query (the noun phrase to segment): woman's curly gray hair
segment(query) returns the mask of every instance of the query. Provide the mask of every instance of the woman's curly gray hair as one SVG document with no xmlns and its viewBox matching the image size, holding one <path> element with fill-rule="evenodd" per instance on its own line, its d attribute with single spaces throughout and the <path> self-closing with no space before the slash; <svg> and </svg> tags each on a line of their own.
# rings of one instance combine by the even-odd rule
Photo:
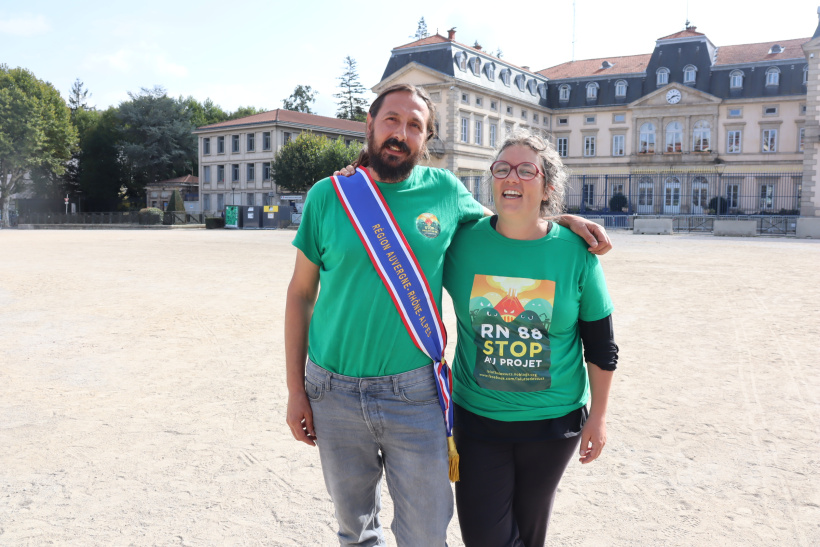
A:
<svg viewBox="0 0 820 547">
<path fill-rule="evenodd" d="M 504 150 L 512 146 L 524 146 L 529 148 L 537 154 L 539 161 L 538 167 L 545 175 L 545 189 L 547 193 L 547 199 L 541 203 L 541 217 L 556 217 L 564 212 L 564 198 L 568 181 L 568 172 L 561 159 L 554 145 L 539 135 L 520 129 L 508 135 L 498 148 L 493 161 L 496 161 Z"/>
</svg>

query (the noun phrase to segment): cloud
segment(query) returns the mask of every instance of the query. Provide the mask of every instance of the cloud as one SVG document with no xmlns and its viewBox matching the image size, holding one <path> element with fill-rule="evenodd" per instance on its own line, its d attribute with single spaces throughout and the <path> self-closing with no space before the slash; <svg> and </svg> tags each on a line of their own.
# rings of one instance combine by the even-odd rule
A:
<svg viewBox="0 0 820 547">
<path fill-rule="evenodd" d="M 154 45 L 140 44 L 134 48 L 120 49 L 113 53 L 105 54 L 93 54 L 86 57 L 83 66 L 89 68 L 101 67 L 123 73 L 153 73 L 157 75 L 178 77 L 182 78 L 188 76 L 189 72 L 185 66 L 171 61 Z"/>
<path fill-rule="evenodd" d="M 186 67 L 167 60 L 162 54 L 155 56 L 154 63 L 159 74 L 176 76 L 179 77 L 185 77 L 188 75 L 188 71 Z"/>
<path fill-rule="evenodd" d="M 28 16 L 5 19 L 7 18 L 0 19 L 0 34 L 8 34 L 16 36 L 22 36 L 26 37 L 41 34 L 48 32 L 51 28 L 45 18 L 41 14 L 36 16 Z"/>
</svg>

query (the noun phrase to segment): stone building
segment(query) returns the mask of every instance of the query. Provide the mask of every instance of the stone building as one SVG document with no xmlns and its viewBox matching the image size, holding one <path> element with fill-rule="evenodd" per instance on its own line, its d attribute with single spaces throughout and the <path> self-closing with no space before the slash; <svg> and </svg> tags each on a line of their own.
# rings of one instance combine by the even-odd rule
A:
<svg viewBox="0 0 820 547">
<path fill-rule="evenodd" d="M 279 148 L 306 130 L 333 139 L 342 137 L 348 145 L 353 142 L 363 143 L 365 136 L 365 123 L 279 109 L 271 111 L 197 128 L 194 132 L 198 139 L 199 177 L 199 186 L 201 209 L 205 214 L 214 214 L 223 211 L 226 205 L 287 205 L 300 209 L 303 198 L 303 194 L 293 193 L 280 194 L 276 184 L 271 175 L 270 164 Z"/>
<path fill-rule="evenodd" d="M 376 92 L 394 83 L 405 82 L 425 87 L 436 105 L 439 137 L 430 143 L 432 165 L 453 170 L 478 199 L 490 204 L 491 197 L 484 172 L 496 146 L 506 133 L 520 126 L 550 137 L 572 172 L 568 204 L 570 211 L 628 212 L 646 214 L 798 214 L 820 217 L 820 197 L 817 192 L 818 100 L 820 76 L 820 36 L 719 47 L 692 25 L 683 30 L 658 39 L 651 54 L 572 61 L 538 71 L 493 56 L 476 44 L 471 47 L 456 41 L 454 29 L 445 37 L 438 34 L 394 48 Z"/>
<path fill-rule="evenodd" d="M 165 210 L 167 206 L 173 191 L 178 189 L 183 199 L 186 212 L 199 212 L 199 178 L 190 174 L 185 176 L 161 181 L 147 183 L 146 188 L 146 206 L 158 208 Z"/>
</svg>

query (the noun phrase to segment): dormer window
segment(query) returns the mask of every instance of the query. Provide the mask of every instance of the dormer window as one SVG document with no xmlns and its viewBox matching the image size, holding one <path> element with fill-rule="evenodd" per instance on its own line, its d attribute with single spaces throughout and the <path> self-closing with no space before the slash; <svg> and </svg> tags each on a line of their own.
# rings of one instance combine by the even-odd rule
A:
<svg viewBox="0 0 820 547">
<path fill-rule="evenodd" d="M 808 65 L 805 65 L 803 69 L 803 79 L 802 81 L 803 85 L 807 85 L 808 79 Z"/>
<path fill-rule="evenodd" d="M 766 72 L 766 86 L 778 86 L 779 84 L 780 70 L 776 67 L 770 67 Z"/>
<path fill-rule="evenodd" d="M 730 89 L 742 89 L 743 85 L 744 73 L 739 70 L 735 70 L 730 73 Z"/>
<path fill-rule="evenodd" d="M 480 76 L 481 68 L 481 59 L 477 57 L 475 57 L 470 61 L 470 65 L 472 73 L 476 76 Z"/>
<path fill-rule="evenodd" d="M 455 55 L 455 60 L 458 67 L 461 71 L 466 72 L 467 68 L 467 56 L 464 52 L 460 52 Z"/>
<path fill-rule="evenodd" d="M 510 79 L 511 73 L 510 69 L 504 69 L 500 72 L 500 76 L 503 84 L 508 87 L 510 86 Z"/>
<path fill-rule="evenodd" d="M 627 82 L 624 80 L 618 80 L 615 84 L 615 93 L 616 97 L 622 98 L 626 96 L 627 90 Z"/>
<path fill-rule="evenodd" d="M 604 60 L 601 65 L 601 69 L 608 69 L 612 67 L 614 65 L 608 61 Z"/>
<path fill-rule="evenodd" d="M 525 88 L 525 76 L 521 74 L 518 74 L 515 79 L 515 83 L 519 90 L 523 92 Z"/>
<path fill-rule="evenodd" d="M 662 86 L 668 84 L 669 76 L 669 69 L 662 67 L 657 70 L 656 75 L 656 82 L 657 86 Z"/>
<path fill-rule="evenodd" d="M 566 84 L 559 86 L 559 101 L 569 101 L 570 95 L 570 86 Z"/>
<path fill-rule="evenodd" d="M 537 89 L 537 83 L 534 79 L 530 79 L 527 83 L 527 88 L 531 95 L 536 95 Z"/>
<path fill-rule="evenodd" d="M 696 80 L 696 74 L 697 70 L 694 65 L 687 65 L 683 70 L 683 80 L 684 84 L 694 84 Z"/>
<path fill-rule="evenodd" d="M 589 100 L 597 100 L 599 85 L 595 82 L 589 82 L 586 87 L 586 98 Z"/>
<path fill-rule="evenodd" d="M 496 68 L 494 63 L 490 62 L 485 65 L 484 69 L 484 73 L 485 73 L 489 81 L 494 81 L 495 79 L 495 72 Z"/>
<path fill-rule="evenodd" d="M 546 99 L 547 95 L 547 87 L 545 84 L 541 83 L 537 86 L 539 96 L 543 99 Z"/>
<path fill-rule="evenodd" d="M 771 54 L 778 54 L 783 52 L 783 47 L 778 44 L 774 44 L 770 49 L 768 53 Z"/>
</svg>

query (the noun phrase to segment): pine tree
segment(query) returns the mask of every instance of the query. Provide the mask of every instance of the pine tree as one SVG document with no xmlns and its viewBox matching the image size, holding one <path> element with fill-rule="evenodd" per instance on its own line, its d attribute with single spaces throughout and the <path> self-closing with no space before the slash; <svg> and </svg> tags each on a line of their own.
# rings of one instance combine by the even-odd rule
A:
<svg viewBox="0 0 820 547">
<path fill-rule="evenodd" d="M 91 95 L 81 80 L 77 77 L 71 88 L 68 99 L 68 103 L 71 113 L 72 121 L 73 121 L 77 111 L 82 110 L 87 111 L 94 110 L 94 107 L 87 104 L 87 100 Z"/>
<path fill-rule="evenodd" d="M 352 57 L 347 56 L 344 61 L 344 66 L 345 70 L 342 76 L 338 77 L 340 92 L 332 96 L 339 99 L 338 104 L 337 118 L 364 121 L 366 120 L 368 103 L 364 96 L 366 89 L 360 84 L 356 66 L 356 62 Z"/>
<path fill-rule="evenodd" d="M 412 36 L 415 40 L 419 40 L 428 37 L 429 35 L 426 23 L 424 17 L 421 17 L 417 25 L 417 29 L 416 34 Z"/>
</svg>

